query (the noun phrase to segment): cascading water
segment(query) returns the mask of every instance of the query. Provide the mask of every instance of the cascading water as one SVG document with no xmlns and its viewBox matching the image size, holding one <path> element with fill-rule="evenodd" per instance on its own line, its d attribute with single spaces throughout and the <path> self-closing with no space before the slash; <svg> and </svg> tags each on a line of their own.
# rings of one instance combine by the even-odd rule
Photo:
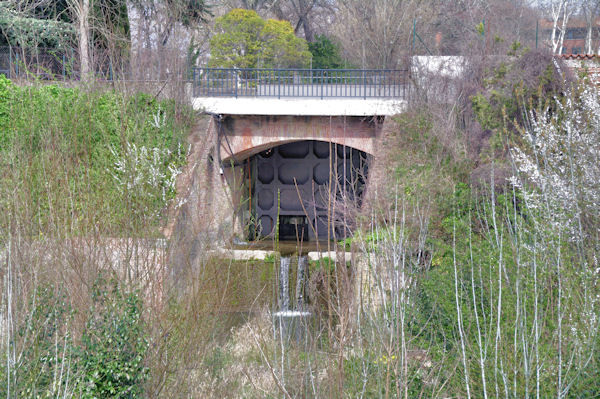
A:
<svg viewBox="0 0 600 399">
<path fill-rule="evenodd" d="M 281 312 L 290 311 L 289 280 L 289 273 L 291 261 L 291 257 L 287 256 L 282 256 L 280 260 L 279 281 L 279 311 Z"/>
<path fill-rule="evenodd" d="M 307 256 L 299 256 L 298 259 L 297 273 L 296 288 L 296 309 L 300 311 L 304 310 L 306 306 L 306 285 L 308 278 L 308 260 Z"/>
<path fill-rule="evenodd" d="M 306 284 L 308 277 L 308 257 L 299 255 L 298 260 L 296 287 L 295 309 L 291 309 L 290 304 L 290 285 L 289 281 L 291 262 L 291 256 L 282 256 L 280 260 L 279 279 L 278 302 L 279 310 L 273 314 L 275 326 L 279 329 L 283 339 L 287 340 L 293 337 L 298 341 L 304 336 L 302 330 L 306 325 L 306 318 L 310 316 L 310 312 L 306 311 Z"/>
</svg>

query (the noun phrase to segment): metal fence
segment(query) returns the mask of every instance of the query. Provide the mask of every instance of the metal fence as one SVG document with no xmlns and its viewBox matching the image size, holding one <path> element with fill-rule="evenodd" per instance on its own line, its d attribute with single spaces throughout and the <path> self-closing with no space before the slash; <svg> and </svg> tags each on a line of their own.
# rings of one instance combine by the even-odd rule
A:
<svg viewBox="0 0 600 399">
<path fill-rule="evenodd" d="M 111 57 L 107 50 L 99 49 L 94 49 L 92 62 L 96 80 L 157 81 L 171 80 L 178 81 L 189 81 L 190 77 L 189 61 L 186 54 L 179 49 L 169 48 L 159 49 L 139 49 L 128 53 L 126 57 Z M 73 80 L 78 80 L 80 76 L 79 58 L 75 49 L 29 48 L 7 47 L 0 47 L 0 73 L 11 79 Z"/>
<path fill-rule="evenodd" d="M 72 51 L 65 51 L 54 49 L 35 48 L 25 49 L 13 47 L 0 47 L 0 73 L 11 79 L 34 76 L 41 79 L 52 80 L 63 80 L 77 78 L 78 72 L 78 67 Z"/>
<path fill-rule="evenodd" d="M 352 98 L 407 98 L 409 91 L 408 70 L 375 70 L 341 69 L 332 70 L 324 69 L 256 69 L 212 68 L 193 68 L 194 96 L 199 97 L 300 97 L 323 98 L 341 97 Z"/>
</svg>

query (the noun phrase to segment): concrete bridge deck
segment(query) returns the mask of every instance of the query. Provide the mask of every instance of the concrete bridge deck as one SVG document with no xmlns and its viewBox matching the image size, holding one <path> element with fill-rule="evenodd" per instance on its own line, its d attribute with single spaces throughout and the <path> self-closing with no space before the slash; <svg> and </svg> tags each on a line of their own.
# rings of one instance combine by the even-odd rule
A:
<svg viewBox="0 0 600 399">
<path fill-rule="evenodd" d="M 299 116 L 380 116 L 393 115 L 405 110 L 411 87 L 407 71 L 385 70 L 320 70 L 298 69 L 238 69 L 198 68 L 194 72 L 193 105 L 195 109 L 209 113 L 224 115 L 276 115 Z"/>
</svg>

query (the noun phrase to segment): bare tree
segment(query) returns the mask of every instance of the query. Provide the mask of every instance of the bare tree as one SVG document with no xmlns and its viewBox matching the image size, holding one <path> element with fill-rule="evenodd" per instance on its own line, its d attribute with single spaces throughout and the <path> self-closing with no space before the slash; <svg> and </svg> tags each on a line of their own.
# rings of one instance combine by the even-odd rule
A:
<svg viewBox="0 0 600 399">
<path fill-rule="evenodd" d="M 304 33 L 305 39 L 309 42 L 314 41 L 314 34 L 311 25 L 311 20 L 309 17 L 309 15 L 312 10 L 317 4 L 317 0 L 289 0 L 294 10 L 297 17 L 297 22 L 295 27 L 295 31 L 298 32 L 299 28 L 302 26 Z"/>
<path fill-rule="evenodd" d="M 410 36 L 413 20 L 419 16 L 425 18 L 430 18 L 432 3 L 420 0 L 375 0 L 367 2 L 360 0 L 340 0 L 338 4 L 339 10 L 335 24 L 336 35 L 340 38 L 342 45 L 347 57 L 362 67 L 393 68 L 399 64 L 403 49 L 409 48 Z"/>
<path fill-rule="evenodd" d="M 550 16 L 552 23 L 551 36 L 550 41 L 551 39 L 552 52 L 555 54 L 562 54 L 563 48 L 563 44 L 568 22 L 575 9 L 573 0 L 552 0 L 547 2 L 540 2 L 540 8 L 547 11 Z"/>
<path fill-rule="evenodd" d="M 207 51 L 208 36 L 210 32 L 206 23 L 214 8 L 202 0 L 170 0 L 166 1 L 152 0 L 133 0 L 128 2 L 128 12 L 130 20 L 132 43 L 132 66 L 138 79 L 163 79 L 169 76 L 185 74 L 189 63 L 194 61 L 203 52 Z"/>
<path fill-rule="evenodd" d="M 233 5 L 234 7 L 238 6 L 246 9 L 253 10 L 259 13 L 263 11 L 269 11 L 273 7 L 278 5 L 282 1 L 278 0 L 238 0 L 240 1 L 235 1 Z"/>
<path fill-rule="evenodd" d="M 450 2 L 442 3 L 435 26 L 443 33 L 444 37 L 441 50 L 445 54 L 468 54 L 475 50 L 481 50 L 487 54 L 506 54 L 512 44 L 517 43 L 531 46 L 534 42 L 536 21 L 539 17 L 539 11 L 534 9 L 528 0 L 503 0 L 489 1 L 470 0 L 456 3 Z"/>
<path fill-rule="evenodd" d="M 91 27 L 90 20 L 90 15 L 93 5 L 93 0 L 69 0 L 69 5 L 70 7 L 77 25 L 78 48 L 79 52 L 80 70 L 80 77 L 82 81 L 87 81 L 92 77 L 91 62 L 90 37 L 90 31 Z"/>
<path fill-rule="evenodd" d="M 597 28 L 597 19 L 600 12 L 600 1 L 596 0 L 582 0 L 581 7 L 581 12 L 585 20 L 586 24 L 585 54 L 593 54 L 595 50 L 594 51 L 593 44 L 593 36 L 594 28 Z"/>
</svg>

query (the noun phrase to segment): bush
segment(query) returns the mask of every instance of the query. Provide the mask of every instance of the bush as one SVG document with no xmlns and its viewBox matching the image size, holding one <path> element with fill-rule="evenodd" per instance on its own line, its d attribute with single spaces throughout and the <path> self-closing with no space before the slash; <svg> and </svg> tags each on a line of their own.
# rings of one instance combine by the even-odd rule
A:
<svg viewBox="0 0 600 399">
<path fill-rule="evenodd" d="M 69 330 L 72 313 L 65 294 L 49 285 L 40 285 L 28 302 L 28 317 L 16 320 L 16 333 L 6 352 L 12 354 L 0 364 L 0 396 L 7 398 L 30 397 L 49 398 L 58 396 L 63 392 L 67 392 L 70 388 L 69 379 L 74 379 L 69 366 L 72 360 L 72 351 L 73 345 Z"/>
<path fill-rule="evenodd" d="M 101 275 L 93 289 L 91 315 L 81 340 L 81 345 L 78 349 L 78 362 L 76 366 L 80 372 L 80 381 L 76 389 L 82 398 L 134 398 L 142 396 L 144 384 L 148 377 L 148 369 L 144 364 L 144 358 L 148 345 L 141 316 L 142 310 L 141 301 L 137 293 L 124 293 L 115 280 L 107 281 Z"/>
<path fill-rule="evenodd" d="M 289 22 L 271 19 L 264 21 L 256 12 L 249 10 L 235 9 L 215 20 L 215 34 L 210 41 L 211 55 L 209 65 L 213 67 L 238 68 L 290 68 L 307 67 L 310 55 L 306 41 L 295 36 L 293 28 Z"/>
<path fill-rule="evenodd" d="M 340 49 L 338 44 L 334 42 L 328 37 L 324 35 L 317 35 L 314 42 L 308 43 L 310 53 L 312 54 L 312 69 L 338 69 L 344 67 L 344 61 L 340 54 Z"/>
<path fill-rule="evenodd" d="M 142 396 L 148 370 L 144 363 L 146 351 L 148 346 L 141 317 L 142 309 L 141 300 L 136 292 L 127 293 L 114 279 L 109 282 L 100 276 L 94 285 L 92 295 L 92 306 L 80 339 L 76 339 L 77 333 L 73 320 L 74 311 L 65 293 L 49 285 L 40 285 L 30 299 L 28 310 L 21 312 L 28 317 L 16 319 L 16 334 L 8 349 L 10 353 L 18 354 L 8 366 L 6 360 L 0 363 L 0 374 L 3 382 L 0 386 L 0 396 L 10 398 L 28 397 L 35 398 L 75 397 L 88 398 L 133 398 Z"/>
</svg>

